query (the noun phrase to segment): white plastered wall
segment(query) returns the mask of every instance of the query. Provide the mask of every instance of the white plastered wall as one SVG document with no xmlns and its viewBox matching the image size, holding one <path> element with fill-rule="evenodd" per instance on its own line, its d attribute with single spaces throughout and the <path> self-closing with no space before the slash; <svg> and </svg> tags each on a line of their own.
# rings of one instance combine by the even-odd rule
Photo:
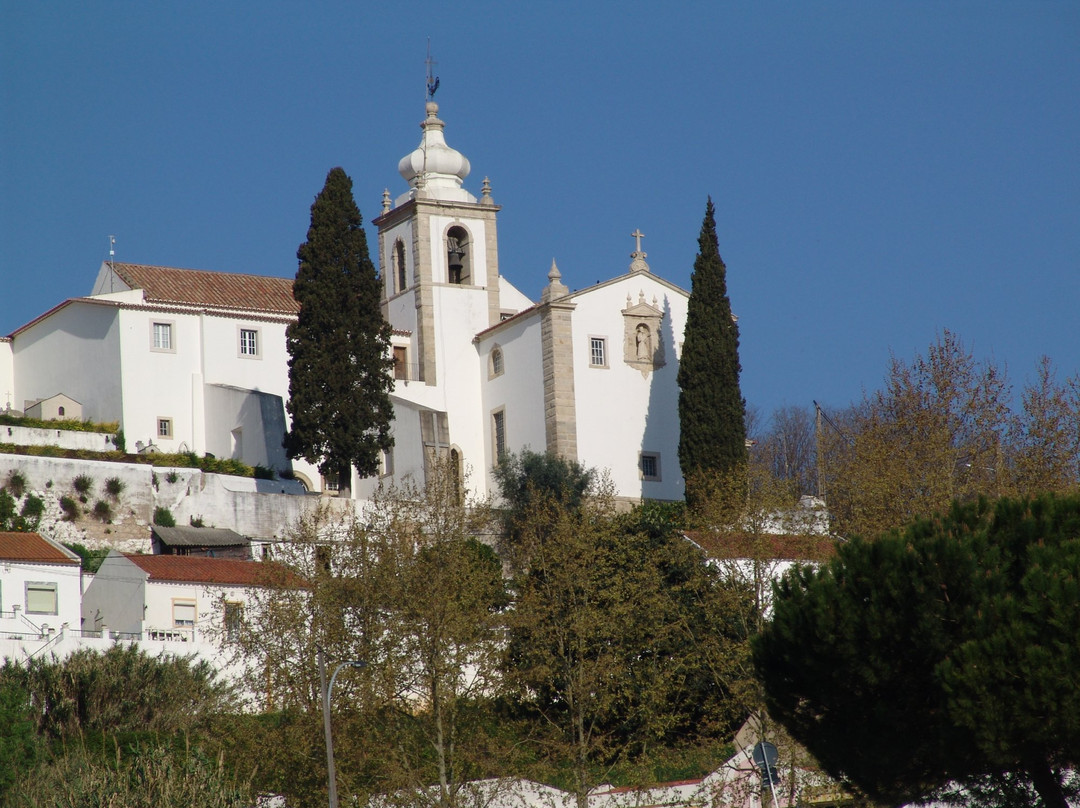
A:
<svg viewBox="0 0 1080 808">
<path fill-rule="evenodd" d="M 685 327 L 687 295 L 645 273 L 637 273 L 574 295 L 573 334 L 578 454 L 582 464 L 608 470 L 618 495 L 631 498 L 680 499 L 685 495 L 677 455 L 679 433 L 677 368 L 677 354 Z M 657 298 L 657 307 L 665 314 L 660 326 L 666 365 L 643 376 L 640 370 L 624 363 L 624 315 L 628 293 L 636 304 L 642 291 L 648 303 Z M 642 481 L 638 460 L 641 451 L 659 453 L 661 481 Z M 607 338 L 607 368 L 590 367 L 590 337 Z"/>
<path fill-rule="evenodd" d="M 44 399 L 62 392 L 83 404 L 83 418 L 98 422 L 121 421 L 123 416 L 121 388 L 121 339 L 120 310 L 113 306 L 73 301 L 16 334 L 12 344 L 14 386 L 13 407 L 21 410 L 25 400 Z"/>
<path fill-rule="evenodd" d="M 493 465 L 495 448 L 493 442 L 492 413 L 500 408 L 504 411 L 507 446 L 508 451 L 517 453 L 526 447 L 539 453 L 546 450 L 540 314 L 525 315 L 483 337 L 478 344 L 479 362 L 483 377 L 483 398 L 478 417 L 478 429 L 484 437 L 484 465 L 474 464 L 474 472 L 478 477 L 481 470 L 489 491 L 494 493 Z M 491 350 L 497 345 L 503 351 L 503 375 L 489 379 Z"/>
</svg>

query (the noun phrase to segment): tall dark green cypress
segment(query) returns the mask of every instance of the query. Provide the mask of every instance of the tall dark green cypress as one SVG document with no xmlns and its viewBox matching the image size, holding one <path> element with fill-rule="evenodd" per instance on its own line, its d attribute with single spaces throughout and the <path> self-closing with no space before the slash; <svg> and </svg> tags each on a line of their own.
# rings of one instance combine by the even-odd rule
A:
<svg viewBox="0 0 1080 808">
<path fill-rule="evenodd" d="M 699 251 L 695 260 L 683 347 L 678 374 L 680 432 L 679 459 L 690 497 L 693 483 L 703 474 L 724 473 L 738 468 L 746 459 L 745 436 L 745 405 L 739 387 L 738 327 L 733 318 L 726 287 L 726 268 L 719 253 L 713 203 L 709 197 L 699 237 Z"/>
<path fill-rule="evenodd" d="M 294 285 L 294 296 L 300 305 L 298 320 L 288 327 L 291 431 L 285 434 L 284 447 L 291 458 L 301 457 L 318 466 L 323 475 L 336 475 L 343 488 L 348 487 L 354 466 L 362 478 L 377 473 L 380 451 L 393 446 L 390 430 L 393 411 L 389 393 L 393 386 L 389 326 L 381 314 L 379 277 L 371 260 L 360 213 L 352 195 L 352 181 L 341 167 L 329 171 L 324 187 L 313 203 L 307 241 L 298 248 L 299 267 Z"/>
</svg>

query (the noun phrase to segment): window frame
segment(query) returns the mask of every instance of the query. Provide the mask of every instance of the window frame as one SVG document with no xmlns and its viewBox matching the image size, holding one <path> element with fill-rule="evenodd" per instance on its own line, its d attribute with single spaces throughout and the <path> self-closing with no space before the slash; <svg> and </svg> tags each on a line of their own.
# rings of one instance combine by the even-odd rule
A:
<svg viewBox="0 0 1080 808">
<path fill-rule="evenodd" d="M 489 352 L 489 379 L 493 379 L 502 376 L 505 371 L 505 354 L 500 345 L 494 345 Z"/>
<path fill-rule="evenodd" d="M 172 607 L 171 612 L 173 628 L 189 628 L 194 629 L 198 621 L 198 604 L 196 599 L 190 598 L 171 598 Z M 178 606 L 185 607 L 190 606 L 193 615 L 190 623 L 178 619 L 176 611 Z"/>
<path fill-rule="evenodd" d="M 391 344 L 391 353 L 394 361 L 393 372 L 395 381 L 409 381 L 409 346 L 396 344 Z"/>
<path fill-rule="evenodd" d="M 156 419 L 156 425 L 154 434 L 155 438 L 172 440 L 175 432 L 174 427 L 174 422 L 172 417 L 158 416 Z M 167 425 L 167 433 L 161 431 L 163 425 Z"/>
<path fill-rule="evenodd" d="M 506 409 L 504 405 L 491 411 L 490 422 L 491 426 L 492 456 L 494 465 L 499 465 L 507 453 L 508 442 L 507 437 Z"/>
<path fill-rule="evenodd" d="M 253 327 L 238 326 L 238 357 L 244 359 L 262 359 L 262 349 L 261 329 Z M 248 352 L 245 349 L 245 335 L 251 335 L 254 341 L 254 352 Z"/>
<path fill-rule="evenodd" d="M 589 367 L 594 368 L 609 368 L 608 357 L 608 337 L 600 335 L 589 335 Z M 602 364 L 595 361 L 597 357 L 596 347 L 599 346 L 602 357 Z"/>
<path fill-rule="evenodd" d="M 238 638 L 242 628 L 244 616 L 244 603 L 241 601 L 231 601 L 227 600 L 223 602 L 222 621 L 222 625 L 226 639 L 230 641 L 234 641 Z"/>
<path fill-rule="evenodd" d="M 150 351 L 160 353 L 176 353 L 176 332 L 174 320 L 161 320 L 155 319 L 150 321 Z M 163 347 L 158 344 L 158 327 L 165 329 L 161 332 L 168 335 L 168 345 Z"/>
<path fill-rule="evenodd" d="M 639 478 L 643 481 L 648 481 L 657 482 L 662 481 L 661 456 L 661 452 L 644 451 L 640 451 L 638 462 Z M 650 475 L 646 473 L 645 466 L 646 459 L 652 460 L 654 464 L 654 474 Z"/>
<path fill-rule="evenodd" d="M 24 593 L 25 613 L 35 615 L 58 615 L 59 611 L 59 597 L 58 586 L 56 582 L 42 581 L 26 581 L 24 587 Z M 42 592 L 46 591 L 51 592 L 52 598 L 52 610 L 31 609 L 30 591 Z"/>
</svg>

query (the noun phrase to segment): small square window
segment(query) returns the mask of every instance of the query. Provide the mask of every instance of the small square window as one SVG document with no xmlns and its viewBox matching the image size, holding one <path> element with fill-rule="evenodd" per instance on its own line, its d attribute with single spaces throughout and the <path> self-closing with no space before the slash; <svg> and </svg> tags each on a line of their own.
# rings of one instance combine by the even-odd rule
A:
<svg viewBox="0 0 1080 808">
<path fill-rule="evenodd" d="M 241 328 L 239 332 L 240 355 L 246 357 L 259 357 L 259 332 L 255 329 L 249 329 Z"/>
<path fill-rule="evenodd" d="M 157 436 L 160 438 L 173 438 L 173 423 L 171 418 L 157 418 Z"/>
<path fill-rule="evenodd" d="M 168 322 L 152 322 L 151 343 L 152 350 L 162 352 L 174 352 L 175 349 L 174 344 L 172 323 Z"/>
<path fill-rule="evenodd" d="M 660 454 L 651 452 L 641 452 L 639 458 L 639 468 L 642 479 L 648 481 L 660 481 L 661 477 Z"/>
<path fill-rule="evenodd" d="M 331 491 L 336 492 L 340 490 L 338 474 L 328 474 L 323 476 L 323 487 L 324 491 Z"/>
<path fill-rule="evenodd" d="M 590 367 L 607 367 L 606 337 L 590 337 Z"/>
<path fill-rule="evenodd" d="M 26 582 L 26 614 L 53 615 L 58 615 L 57 584 L 45 582 Z"/>
</svg>

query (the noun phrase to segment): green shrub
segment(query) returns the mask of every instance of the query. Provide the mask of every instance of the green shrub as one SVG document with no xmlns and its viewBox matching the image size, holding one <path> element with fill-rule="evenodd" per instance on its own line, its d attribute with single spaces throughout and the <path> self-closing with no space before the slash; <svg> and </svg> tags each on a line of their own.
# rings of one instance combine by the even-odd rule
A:
<svg viewBox="0 0 1080 808">
<path fill-rule="evenodd" d="M 79 543 L 73 543 L 63 542 L 65 547 L 79 555 L 82 561 L 81 567 L 87 572 L 92 573 L 96 573 L 100 567 L 104 559 L 109 553 L 109 549 L 101 549 L 91 550 Z"/>
<path fill-rule="evenodd" d="M 167 482 L 171 484 L 176 483 L 179 475 L 176 471 L 169 471 L 165 476 Z"/>
<path fill-rule="evenodd" d="M 102 522 L 105 523 L 111 523 L 113 514 L 111 504 L 104 500 L 98 500 L 95 504 L 93 510 L 94 516 Z"/>
<path fill-rule="evenodd" d="M 161 506 L 155 508 L 153 519 L 154 524 L 163 527 L 176 527 L 175 519 L 170 510 Z"/>
<path fill-rule="evenodd" d="M 277 475 L 274 469 L 259 465 L 254 466 L 253 476 L 257 479 L 273 480 L 277 478 Z"/>
<path fill-rule="evenodd" d="M 63 521 L 75 521 L 79 514 L 79 509 L 75 500 L 71 497 L 65 495 L 60 498 L 59 503 L 61 509 L 63 513 Z"/>
<path fill-rule="evenodd" d="M 112 440 L 112 442 L 118 452 L 126 452 L 126 438 L 123 430 L 118 430 Z"/>
<path fill-rule="evenodd" d="M 31 494 L 26 496 L 20 514 L 24 521 L 24 528 L 32 531 L 37 529 L 45 509 L 44 500 Z"/>
<path fill-rule="evenodd" d="M 204 521 L 202 516 L 197 517 L 191 516 L 189 520 L 191 526 L 194 527 L 200 528 L 204 527 Z"/>
<path fill-rule="evenodd" d="M 73 486 L 80 495 L 88 495 L 92 489 L 94 484 L 93 478 L 88 475 L 80 474 L 73 479 Z"/>
<path fill-rule="evenodd" d="M 251 477 L 255 476 L 253 468 L 237 460 L 220 460 L 210 455 L 200 459 L 192 453 L 178 454 L 157 453 L 143 454 L 129 454 L 119 451 L 101 451 L 64 449 L 54 445 L 44 446 L 24 446 L 8 443 L 0 443 L 0 454 L 28 456 L 54 457 L 112 462 L 134 463 L 159 467 L 197 468 L 208 473 L 217 473 Z"/>
<path fill-rule="evenodd" d="M 24 475 L 19 470 L 12 470 L 8 476 L 7 487 L 10 491 L 13 497 L 17 499 L 21 498 L 26 489 L 27 481 Z"/>
<path fill-rule="evenodd" d="M 125 489 L 125 483 L 117 477 L 111 477 L 106 480 L 104 486 L 106 492 L 113 500 L 118 500 L 120 495 Z"/>
<path fill-rule="evenodd" d="M 71 431 L 109 433 L 114 433 L 118 431 L 119 424 L 115 422 L 101 423 L 71 419 L 51 420 L 47 421 L 23 416 L 16 416 L 9 413 L 0 413 L 0 424 L 14 426 L 19 426 L 31 428 L 56 429 Z"/>
</svg>

